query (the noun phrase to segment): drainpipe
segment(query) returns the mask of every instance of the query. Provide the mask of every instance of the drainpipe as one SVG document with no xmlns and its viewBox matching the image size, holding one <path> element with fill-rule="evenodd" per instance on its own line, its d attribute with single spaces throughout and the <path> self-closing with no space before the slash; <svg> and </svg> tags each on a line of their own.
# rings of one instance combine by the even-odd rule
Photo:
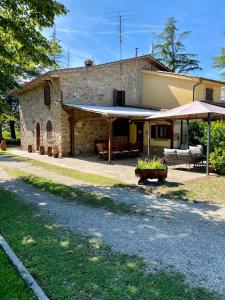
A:
<svg viewBox="0 0 225 300">
<path fill-rule="evenodd" d="M 193 103 L 195 100 L 195 91 L 196 87 L 202 83 L 203 79 L 201 78 L 199 78 L 199 82 L 194 85 L 193 88 Z"/>
</svg>

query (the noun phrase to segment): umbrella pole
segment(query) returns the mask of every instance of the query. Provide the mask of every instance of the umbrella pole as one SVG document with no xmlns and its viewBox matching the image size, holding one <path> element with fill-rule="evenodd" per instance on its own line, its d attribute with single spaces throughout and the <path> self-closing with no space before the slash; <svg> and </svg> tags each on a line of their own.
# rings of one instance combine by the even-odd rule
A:
<svg viewBox="0 0 225 300">
<path fill-rule="evenodd" d="M 210 141 L 211 125 L 211 115 L 209 112 L 208 117 L 208 130 L 207 145 L 207 154 L 206 169 L 206 175 L 209 175 L 209 163 L 210 147 Z"/>
</svg>

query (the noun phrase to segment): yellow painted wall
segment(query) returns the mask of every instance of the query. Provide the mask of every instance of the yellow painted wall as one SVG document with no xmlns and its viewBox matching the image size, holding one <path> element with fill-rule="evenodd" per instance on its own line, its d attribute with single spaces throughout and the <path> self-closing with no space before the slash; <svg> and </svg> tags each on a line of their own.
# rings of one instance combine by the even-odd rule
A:
<svg viewBox="0 0 225 300">
<path fill-rule="evenodd" d="M 150 107 L 164 109 L 170 109 L 182 105 L 186 104 L 191 102 L 193 98 L 193 85 L 199 82 L 193 79 L 188 79 L 180 77 L 179 78 L 166 75 L 158 75 L 154 72 L 143 71 L 143 89 L 142 106 L 146 107 Z M 221 87 L 218 83 L 204 82 L 196 87 L 195 96 L 195 100 L 205 100 L 205 91 L 206 87 L 213 88 L 214 90 L 214 98 L 216 102 L 221 101 Z"/>
<path fill-rule="evenodd" d="M 129 142 L 131 143 L 135 143 L 136 141 L 136 125 L 135 123 L 131 123 L 130 125 L 129 136 Z"/>
</svg>

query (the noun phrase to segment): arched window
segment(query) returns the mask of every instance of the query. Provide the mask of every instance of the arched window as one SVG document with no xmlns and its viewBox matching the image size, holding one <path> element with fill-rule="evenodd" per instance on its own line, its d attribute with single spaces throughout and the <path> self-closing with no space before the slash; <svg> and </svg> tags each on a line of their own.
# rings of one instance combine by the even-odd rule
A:
<svg viewBox="0 0 225 300">
<path fill-rule="evenodd" d="M 46 127 L 47 134 L 47 138 L 48 140 L 52 139 L 53 135 L 52 132 L 53 130 L 51 121 L 48 121 Z"/>
</svg>

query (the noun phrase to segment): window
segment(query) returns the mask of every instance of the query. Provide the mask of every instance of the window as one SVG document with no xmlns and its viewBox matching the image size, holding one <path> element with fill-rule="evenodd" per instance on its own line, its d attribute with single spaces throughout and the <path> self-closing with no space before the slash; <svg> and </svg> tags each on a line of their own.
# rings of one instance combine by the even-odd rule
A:
<svg viewBox="0 0 225 300">
<path fill-rule="evenodd" d="M 211 88 L 206 88 L 206 96 L 205 100 L 208 101 L 213 101 L 213 89 Z"/>
<path fill-rule="evenodd" d="M 129 134 L 129 120 L 125 119 L 119 119 L 113 122 L 113 136 L 128 136 Z"/>
<path fill-rule="evenodd" d="M 114 106 L 125 106 L 125 91 L 123 90 L 114 90 L 113 94 L 114 102 Z"/>
<path fill-rule="evenodd" d="M 151 137 L 154 139 L 170 139 L 172 135 L 172 126 L 170 125 L 152 125 L 151 128 Z"/>
<path fill-rule="evenodd" d="M 50 86 L 47 82 L 44 86 L 43 90 L 44 92 L 44 104 L 48 106 L 52 105 L 51 104 L 51 91 Z"/>
<path fill-rule="evenodd" d="M 47 139 L 50 140 L 51 140 L 53 136 L 52 131 L 53 131 L 52 126 L 52 125 L 51 121 L 48 121 L 46 127 L 47 135 Z"/>
</svg>

